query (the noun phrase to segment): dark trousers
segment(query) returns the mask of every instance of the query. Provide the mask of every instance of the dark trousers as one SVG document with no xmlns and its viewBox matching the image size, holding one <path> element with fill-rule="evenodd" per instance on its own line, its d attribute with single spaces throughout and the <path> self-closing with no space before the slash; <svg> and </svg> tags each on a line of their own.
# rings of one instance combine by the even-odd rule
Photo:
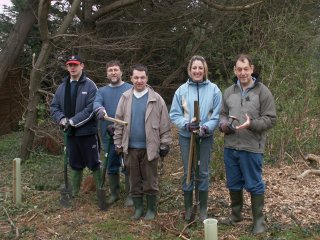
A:
<svg viewBox="0 0 320 240">
<path fill-rule="evenodd" d="M 140 197 L 144 195 L 144 194 L 149 195 L 157 195 L 159 191 L 158 180 L 157 167 L 158 163 L 158 159 L 153 159 L 152 161 L 148 161 L 147 153 L 146 149 L 135 149 L 129 148 L 128 151 L 127 161 L 130 174 L 129 175 L 130 185 L 130 189 L 131 189 L 130 193 L 132 197 Z"/>
<path fill-rule="evenodd" d="M 69 162 L 70 166 L 73 170 L 81 170 L 87 167 L 92 171 L 100 168 L 99 154 L 99 150 L 97 136 L 95 135 L 90 135 L 86 136 L 68 136 L 67 141 L 67 149 L 69 158 Z"/>
</svg>

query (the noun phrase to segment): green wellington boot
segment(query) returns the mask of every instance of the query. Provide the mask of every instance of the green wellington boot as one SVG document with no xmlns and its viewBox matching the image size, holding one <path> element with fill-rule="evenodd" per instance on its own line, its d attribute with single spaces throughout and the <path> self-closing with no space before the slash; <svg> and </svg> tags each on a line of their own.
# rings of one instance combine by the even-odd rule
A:
<svg viewBox="0 0 320 240">
<path fill-rule="evenodd" d="M 231 206 L 231 215 L 227 218 L 221 220 L 220 223 L 227 225 L 234 225 L 238 222 L 239 222 L 243 220 L 242 212 L 243 204 L 243 192 L 242 190 L 238 192 L 229 192 L 230 196 L 231 203 L 230 208 Z"/>
<path fill-rule="evenodd" d="M 130 195 L 130 187 L 129 176 L 125 175 L 125 191 L 127 198 L 126 196 L 125 204 L 124 202 L 125 207 L 129 207 L 133 206 L 133 201 L 131 196 Z"/>
<path fill-rule="evenodd" d="M 132 197 L 135 210 L 134 215 L 130 218 L 133 220 L 138 220 L 142 217 L 143 213 L 143 197 Z"/>
<path fill-rule="evenodd" d="M 81 170 L 71 170 L 71 177 L 72 191 L 72 195 L 73 197 L 77 197 L 79 194 L 81 184 L 83 175 L 83 171 Z"/>
<path fill-rule="evenodd" d="M 102 175 L 100 169 L 99 169 L 92 171 L 93 177 L 95 182 L 96 188 L 97 189 L 99 189 L 102 183 Z"/>
<path fill-rule="evenodd" d="M 262 233 L 266 231 L 266 224 L 264 218 L 263 210 L 264 206 L 264 194 L 259 195 L 255 195 L 251 194 L 252 216 L 253 214 L 253 227 L 252 232 L 253 234 L 257 234 Z"/>
<path fill-rule="evenodd" d="M 185 213 L 185 221 L 189 222 L 191 219 L 192 214 L 193 198 L 193 192 L 191 191 L 185 191 L 184 193 L 184 197 Z"/>
<path fill-rule="evenodd" d="M 206 219 L 207 219 L 207 207 L 208 195 L 208 191 L 199 191 L 200 210 L 199 221 L 202 222 Z"/>
<path fill-rule="evenodd" d="M 109 182 L 109 184 L 111 195 L 108 200 L 108 204 L 111 204 L 119 200 L 120 188 L 120 177 L 117 173 L 117 175 L 110 175 L 108 176 Z"/>
<path fill-rule="evenodd" d="M 156 195 L 146 195 L 147 203 L 147 212 L 144 218 L 146 220 L 153 220 L 155 218 L 156 214 Z"/>
</svg>

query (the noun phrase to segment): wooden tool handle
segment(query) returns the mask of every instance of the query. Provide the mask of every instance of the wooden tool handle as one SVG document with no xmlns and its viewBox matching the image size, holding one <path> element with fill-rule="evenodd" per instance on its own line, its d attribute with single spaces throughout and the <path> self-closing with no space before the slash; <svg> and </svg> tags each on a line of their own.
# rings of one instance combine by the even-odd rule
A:
<svg viewBox="0 0 320 240">
<path fill-rule="evenodd" d="M 104 117 L 105 120 L 109 121 L 123 125 L 128 125 L 128 123 L 124 121 L 114 118 L 110 117 L 106 115 Z"/>
</svg>

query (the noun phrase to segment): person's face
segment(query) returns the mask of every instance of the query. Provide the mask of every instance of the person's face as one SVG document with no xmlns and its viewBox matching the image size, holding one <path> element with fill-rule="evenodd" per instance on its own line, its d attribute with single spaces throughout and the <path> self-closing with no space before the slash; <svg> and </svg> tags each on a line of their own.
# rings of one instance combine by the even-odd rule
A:
<svg viewBox="0 0 320 240">
<path fill-rule="evenodd" d="M 205 71 L 203 63 L 199 60 L 195 60 L 192 64 L 191 67 L 190 72 L 190 76 L 194 82 L 199 82 L 203 81 L 204 77 L 204 73 Z"/>
<path fill-rule="evenodd" d="M 238 61 L 237 60 L 236 65 L 234 68 L 234 72 L 240 82 L 240 83 L 242 87 L 246 87 L 250 85 L 253 82 L 251 74 L 253 73 L 254 66 L 249 64 L 249 62 L 246 58 L 243 63 L 243 61 Z"/>
<path fill-rule="evenodd" d="M 67 66 L 67 70 L 69 73 L 72 79 L 74 79 L 78 80 L 80 78 L 82 71 L 84 67 L 84 63 L 78 64 L 71 63 L 66 65 Z"/>
<path fill-rule="evenodd" d="M 131 77 L 131 81 L 133 84 L 135 90 L 139 92 L 140 92 L 146 89 L 146 85 L 147 85 L 148 78 L 145 72 L 146 71 L 143 71 L 133 70 L 133 73 Z"/>
<path fill-rule="evenodd" d="M 117 84 L 121 81 L 122 77 L 122 72 L 119 66 L 115 65 L 116 66 L 111 66 L 106 69 L 107 77 L 108 80 L 110 80 L 111 84 Z"/>
</svg>

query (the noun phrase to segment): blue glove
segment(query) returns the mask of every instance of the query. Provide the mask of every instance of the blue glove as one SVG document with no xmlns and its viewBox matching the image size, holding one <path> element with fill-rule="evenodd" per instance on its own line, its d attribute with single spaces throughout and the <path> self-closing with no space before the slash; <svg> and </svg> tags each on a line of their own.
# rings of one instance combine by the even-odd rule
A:
<svg viewBox="0 0 320 240">
<path fill-rule="evenodd" d="M 197 122 L 193 122 L 185 124 L 185 126 L 186 130 L 192 133 L 195 131 L 198 131 L 196 130 L 200 129 L 199 123 Z"/>
<path fill-rule="evenodd" d="M 201 126 L 198 134 L 200 137 L 204 137 L 209 134 L 209 130 L 207 126 L 206 125 L 202 125 L 204 126 Z"/>
</svg>

